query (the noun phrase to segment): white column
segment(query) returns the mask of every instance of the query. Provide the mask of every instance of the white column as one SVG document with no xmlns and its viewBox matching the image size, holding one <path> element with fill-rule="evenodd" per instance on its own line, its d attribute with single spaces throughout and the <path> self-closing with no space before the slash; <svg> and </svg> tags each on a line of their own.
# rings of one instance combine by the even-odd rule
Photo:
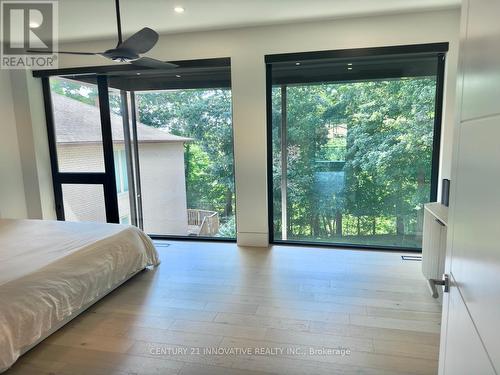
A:
<svg viewBox="0 0 500 375">
<path fill-rule="evenodd" d="M 237 241 L 239 245 L 248 246 L 268 246 L 267 179 L 266 132 L 266 86 L 264 56 L 254 53 L 250 50 L 246 53 L 240 53 L 232 57 L 231 63 L 232 85 L 235 162 L 236 199 Z"/>
</svg>

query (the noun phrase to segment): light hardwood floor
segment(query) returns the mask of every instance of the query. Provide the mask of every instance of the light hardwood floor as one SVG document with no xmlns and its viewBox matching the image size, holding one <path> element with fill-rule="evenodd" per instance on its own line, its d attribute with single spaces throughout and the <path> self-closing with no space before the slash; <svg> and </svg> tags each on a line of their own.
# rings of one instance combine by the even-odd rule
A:
<svg viewBox="0 0 500 375">
<path fill-rule="evenodd" d="M 156 242 L 162 263 L 158 268 L 142 272 L 64 327 L 21 358 L 6 374 L 61 374 L 76 375 L 161 374 L 234 375 L 279 374 L 436 374 L 440 324 L 440 304 L 430 296 L 420 270 L 420 262 L 401 260 L 400 253 L 341 250 L 276 246 L 271 249 L 239 248 L 235 244 L 182 242 Z M 349 349 L 349 354 L 309 352 L 326 348 Z M 228 354 L 212 354 L 206 351 L 214 348 Z M 256 348 L 267 351 L 255 356 Z"/>
</svg>

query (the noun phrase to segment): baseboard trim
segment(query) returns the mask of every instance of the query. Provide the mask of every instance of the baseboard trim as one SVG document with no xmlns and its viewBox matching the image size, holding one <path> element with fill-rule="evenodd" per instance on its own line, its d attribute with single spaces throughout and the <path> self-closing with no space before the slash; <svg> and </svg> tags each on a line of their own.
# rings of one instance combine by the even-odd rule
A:
<svg viewBox="0 0 500 375">
<path fill-rule="evenodd" d="M 269 247 L 269 237 L 268 233 L 248 232 L 237 232 L 237 244 L 240 246 L 264 247 Z"/>
</svg>

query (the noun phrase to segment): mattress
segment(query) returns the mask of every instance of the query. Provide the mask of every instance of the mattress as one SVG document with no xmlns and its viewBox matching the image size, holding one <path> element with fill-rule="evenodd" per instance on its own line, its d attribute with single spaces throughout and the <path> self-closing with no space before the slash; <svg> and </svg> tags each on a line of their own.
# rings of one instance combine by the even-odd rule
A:
<svg viewBox="0 0 500 375">
<path fill-rule="evenodd" d="M 97 300 L 132 275 L 148 266 L 159 265 L 158 255 L 149 237 L 137 228 L 127 225 L 33 220 L 18 220 L 0 219 L 0 372 L 4 371 L 14 363 L 24 350 L 44 337 L 64 320 L 68 320 L 85 306 Z"/>
</svg>

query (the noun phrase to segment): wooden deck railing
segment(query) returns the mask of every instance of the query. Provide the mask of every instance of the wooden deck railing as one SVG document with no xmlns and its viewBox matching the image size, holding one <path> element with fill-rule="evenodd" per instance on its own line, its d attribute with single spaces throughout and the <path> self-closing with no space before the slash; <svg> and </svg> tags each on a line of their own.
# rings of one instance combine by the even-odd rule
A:
<svg viewBox="0 0 500 375">
<path fill-rule="evenodd" d="M 192 209 L 188 209 L 188 225 L 190 228 L 190 234 L 200 236 L 214 236 L 218 233 L 219 229 L 219 217 L 217 212 L 205 210 Z"/>
</svg>

